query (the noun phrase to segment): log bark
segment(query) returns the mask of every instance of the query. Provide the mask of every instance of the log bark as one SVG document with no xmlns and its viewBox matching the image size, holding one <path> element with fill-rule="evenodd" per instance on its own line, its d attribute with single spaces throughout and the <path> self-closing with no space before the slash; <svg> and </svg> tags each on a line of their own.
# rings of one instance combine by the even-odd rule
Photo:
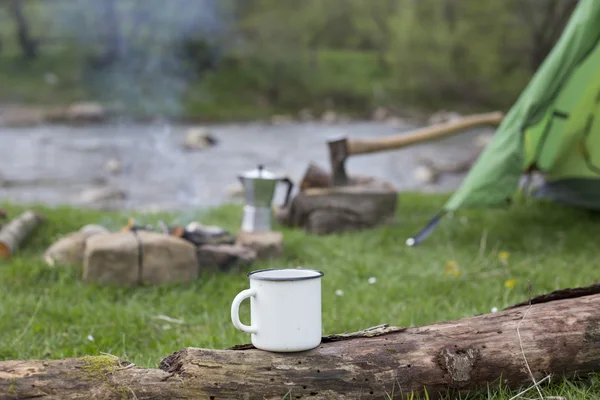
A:
<svg viewBox="0 0 600 400">
<path fill-rule="evenodd" d="M 532 385 L 532 380 L 525 362 L 525 358 L 536 380 L 551 375 L 561 377 L 581 376 L 600 370 L 600 296 L 598 286 L 556 292 L 539 302 L 534 300 L 518 307 L 511 307 L 500 312 L 412 328 L 382 326 L 356 333 L 326 336 L 319 348 L 299 353 L 273 353 L 261 351 L 245 345 L 226 350 L 187 348 L 172 354 L 161 361 L 158 369 L 144 369 L 110 356 L 87 357 L 50 361 L 37 360 L 0 362 L 0 399 L 27 399 L 35 397 L 45 399 L 187 399 L 334 399 L 383 398 L 406 399 L 412 394 L 421 395 L 426 391 L 432 400 L 443 396 L 502 386 L 515 389 Z"/>
<path fill-rule="evenodd" d="M 0 258 L 9 259 L 20 244 L 35 227 L 43 221 L 43 217 L 39 214 L 32 211 L 26 211 L 11 221 L 0 230 Z"/>
<path fill-rule="evenodd" d="M 277 219 L 282 223 L 289 226 L 303 228 L 306 232 L 319 235 L 370 228 L 390 221 L 395 217 L 398 195 L 397 190 L 389 183 L 366 177 L 354 177 L 351 185 L 335 187 L 308 187 L 316 182 L 320 185 L 325 184 L 322 180 L 303 179 L 304 188 L 295 196 L 287 210 L 276 212 Z"/>
</svg>

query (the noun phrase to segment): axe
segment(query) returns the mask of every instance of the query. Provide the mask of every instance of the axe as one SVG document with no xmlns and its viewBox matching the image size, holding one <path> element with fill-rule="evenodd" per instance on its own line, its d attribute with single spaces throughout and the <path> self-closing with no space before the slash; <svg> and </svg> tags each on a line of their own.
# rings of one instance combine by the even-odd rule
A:
<svg viewBox="0 0 600 400">
<path fill-rule="evenodd" d="M 451 121 L 433 125 L 418 129 L 414 131 L 387 137 L 371 139 L 350 139 L 346 137 L 334 139 L 328 141 L 332 175 L 332 183 L 335 187 L 349 184 L 349 180 L 345 169 L 345 162 L 349 155 L 364 154 L 388 150 L 398 149 L 407 146 L 436 139 L 453 134 L 466 129 L 482 125 L 491 125 L 496 126 L 500 124 L 504 116 L 503 112 L 491 112 L 493 113 L 478 114 Z"/>
</svg>

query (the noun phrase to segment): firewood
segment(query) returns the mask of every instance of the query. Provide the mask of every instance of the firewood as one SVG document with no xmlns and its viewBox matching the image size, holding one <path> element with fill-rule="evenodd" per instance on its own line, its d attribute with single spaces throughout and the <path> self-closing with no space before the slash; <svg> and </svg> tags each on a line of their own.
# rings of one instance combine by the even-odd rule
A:
<svg viewBox="0 0 600 400">
<path fill-rule="evenodd" d="M 431 400 L 451 393 L 458 394 L 502 386 L 513 389 L 523 388 L 547 377 L 580 377 L 600 370 L 600 286 L 561 291 L 564 295 L 547 296 L 542 302 L 533 301 L 495 313 L 411 328 L 381 326 L 355 333 L 325 336 L 319 348 L 304 352 L 277 354 L 254 349 L 251 345 L 244 345 L 225 350 L 186 348 L 170 355 L 161 361 L 158 369 L 144 369 L 110 355 L 49 361 L 39 360 L 0 361 L 0 397 L 14 399 L 41 397 L 48 399 L 82 399 L 92 393 L 94 398 L 136 398 L 140 400 L 160 398 L 227 399 L 280 399 L 284 398 L 337 399 L 382 398 L 406 399 L 426 393 Z"/>
<path fill-rule="evenodd" d="M 44 220 L 43 216 L 32 211 L 26 211 L 11 221 L 0 230 L 0 258 L 9 259 L 14 252 L 31 231 Z"/>
</svg>

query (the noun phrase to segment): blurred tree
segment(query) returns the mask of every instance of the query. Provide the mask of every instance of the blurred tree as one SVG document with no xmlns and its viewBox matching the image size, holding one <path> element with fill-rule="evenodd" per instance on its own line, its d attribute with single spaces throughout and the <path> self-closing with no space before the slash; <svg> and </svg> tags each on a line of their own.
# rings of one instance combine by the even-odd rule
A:
<svg viewBox="0 0 600 400">
<path fill-rule="evenodd" d="M 310 0 L 299 2 L 291 0 L 242 0 L 234 3 L 236 8 L 236 23 L 234 27 L 238 41 L 230 47 L 230 54 L 240 59 L 244 66 L 254 71 L 254 88 L 264 94 L 270 103 L 281 103 L 294 104 L 296 99 L 305 98 L 306 91 L 310 90 L 309 74 L 307 72 L 310 68 L 310 50 L 315 28 L 323 23 L 323 15 L 317 11 L 320 1 Z"/>
<path fill-rule="evenodd" d="M 530 37 L 530 67 L 533 71 L 537 70 L 560 36 L 573 11 L 579 0 L 513 0 L 516 13 L 523 22 L 531 26 Z"/>
<path fill-rule="evenodd" d="M 38 41 L 32 38 L 28 21 L 24 12 L 22 0 L 10 0 L 9 9 L 16 23 L 16 36 L 24 57 L 27 59 L 35 59 L 38 55 Z"/>
<path fill-rule="evenodd" d="M 391 16 L 391 42 L 387 56 L 396 72 L 395 85 L 404 98 L 439 106 L 453 101 L 490 106 L 507 106 L 512 103 L 521 90 L 554 45 L 568 19 L 576 0 L 519 0 L 484 2 L 477 0 L 400 0 L 401 4 L 399 11 Z M 524 37 L 531 38 L 530 42 L 524 41 Z"/>
</svg>

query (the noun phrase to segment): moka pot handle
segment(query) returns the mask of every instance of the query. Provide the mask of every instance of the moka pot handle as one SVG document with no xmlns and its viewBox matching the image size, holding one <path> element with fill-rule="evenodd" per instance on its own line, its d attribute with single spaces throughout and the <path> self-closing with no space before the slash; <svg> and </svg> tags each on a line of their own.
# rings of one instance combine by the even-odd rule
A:
<svg viewBox="0 0 600 400">
<path fill-rule="evenodd" d="M 288 188 L 286 194 L 286 196 L 284 202 L 281 207 L 285 207 L 288 205 L 290 198 L 292 190 L 293 190 L 294 184 L 290 178 L 286 177 L 285 178 L 281 178 L 281 181 L 287 184 Z"/>
</svg>

